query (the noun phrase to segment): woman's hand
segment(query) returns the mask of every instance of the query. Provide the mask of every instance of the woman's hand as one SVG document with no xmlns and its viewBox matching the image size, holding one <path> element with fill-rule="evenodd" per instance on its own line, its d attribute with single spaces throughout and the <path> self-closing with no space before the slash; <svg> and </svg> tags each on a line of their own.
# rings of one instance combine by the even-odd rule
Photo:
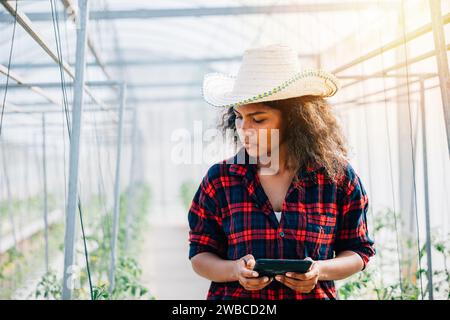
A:
<svg viewBox="0 0 450 320">
<path fill-rule="evenodd" d="M 235 261 L 235 274 L 237 279 L 242 286 L 247 290 L 261 290 L 273 281 L 273 278 L 266 277 L 260 277 L 256 271 L 253 271 L 256 262 L 253 255 L 249 254 Z"/>
<path fill-rule="evenodd" d="M 300 273 L 289 272 L 284 275 L 276 275 L 275 279 L 295 291 L 303 293 L 308 293 L 312 291 L 315 287 L 318 281 L 320 275 L 320 271 L 319 264 L 314 261 L 307 273 L 302 274 Z"/>
</svg>

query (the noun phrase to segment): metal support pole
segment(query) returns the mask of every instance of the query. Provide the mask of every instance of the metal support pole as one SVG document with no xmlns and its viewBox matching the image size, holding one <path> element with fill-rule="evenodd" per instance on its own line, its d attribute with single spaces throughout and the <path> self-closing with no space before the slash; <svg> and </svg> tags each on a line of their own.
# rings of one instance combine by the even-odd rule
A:
<svg viewBox="0 0 450 320">
<path fill-rule="evenodd" d="M 165 175 L 165 167 L 166 163 L 164 145 L 164 136 L 165 138 L 163 123 L 164 125 L 164 113 L 162 108 L 160 105 L 157 117 L 155 116 L 157 122 L 156 129 L 157 127 L 159 145 L 158 143 L 159 160 L 160 180 L 159 188 L 161 193 L 160 198 L 160 207 L 159 209 L 161 214 L 167 217 L 165 213 L 166 203 L 166 194 L 165 190 L 166 184 L 165 182 L 167 177 Z"/>
<path fill-rule="evenodd" d="M 130 178 L 128 191 L 127 196 L 127 208 L 125 221 L 126 227 L 125 244 L 123 249 L 128 250 L 129 245 L 131 236 L 130 231 L 132 218 L 133 218 L 135 207 L 134 202 L 135 190 L 135 186 L 136 182 L 135 180 L 137 148 L 137 110 L 136 105 L 133 110 L 133 122 L 131 146 L 131 157 L 130 172 L 129 176 Z"/>
<path fill-rule="evenodd" d="M 111 248 L 109 278 L 109 292 L 112 293 L 114 289 L 115 285 L 115 275 L 117 243 L 119 229 L 120 207 L 120 178 L 121 156 L 122 149 L 123 131 L 123 110 L 125 105 L 126 97 L 126 85 L 122 84 L 120 87 L 119 119 L 118 128 L 116 158 L 115 181 L 114 188 L 114 203 L 113 222 L 111 240 Z"/>
<path fill-rule="evenodd" d="M 76 60 L 74 92 L 74 96 L 72 114 L 72 127 L 70 141 L 69 184 L 68 189 L 68 197 L 65 232 L 65 242 L 63 288 L 62 299 L 71 299 L 74 287 L 73 281 L 77 275 L 72 275 L 75 261 L 75 247 L 76 215 L 78 196 L 78 168 L 80 144 L 82 108 L 83 104 L 84 86 L 84 74 L 86 66 L 86 50 L 88 15 L 89 15 L 88 4 L 88 0 L 78 0 L 79 10 L 79 23 L 77 31 L 76 56 Z"/>
<path fill-rule="evenodd" d="M 441 0 L 430 0 L 430 9 L 432 25 L 435 47 L 440 86 L 442 99 L 442 103 L 445 123 L 447 138 L 448 151 L 450 154 L 450 74 L 446 46 L 441 7 Z"/>
<path fill-rule="evenodd" d="M 6 162 L 7 161 L 6 156 L 6 150 L 4 142 L 4 140 L 1 140 L 2 144 L 2 158 L 3 166 L 4 178 L 7 195 L 7 211 L 9 219 L 11 226 L 12 237 L 13 237 L 14 248 L 17 248 L 17 235 L 15 223 L 14 215 L 12 211 L 12 197 L 10 181 Z"/>
<path fill-rule="evenodd" d="M 48 205 L 47 182 L 47 176 L 46 153 L 46 121 L 45 114 L 42 114 L 42 154 L 43 176 L 43 182 L 44 194 L 43 203 L 44 225 L 44 229 L 45 251 L 45 264 L 46 272 L 50 271 L 49 270 L 49 257 L 48 234 Z"/>
<path fill-rule="evenodd" d="M 427 147 L 426 122 L 425 99 L 425 93 L 424 80 L 420 80 L 420 103 L 421 123 L 422 139 L 423 151 L 424 193 L 425 211 L 426 233 L 427 268 L 428 292 L 430 301 L 434 299 L 433 294 L 433 278 L 431 238 L 430 221 L 429 198 L 428 175 Z"/>
</svg>

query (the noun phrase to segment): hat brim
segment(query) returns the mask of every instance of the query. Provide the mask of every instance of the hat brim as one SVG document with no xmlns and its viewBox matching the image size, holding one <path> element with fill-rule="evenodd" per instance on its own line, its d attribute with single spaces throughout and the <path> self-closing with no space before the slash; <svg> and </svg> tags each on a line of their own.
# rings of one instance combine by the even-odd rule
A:
<svg viewBox="0 0 450 320">
<path fill-rule="evenodd" d="M 339 90 L 340 86 L 338 79 L 330 73 L 319 69 L 307 69 L 299 72 L 289 79 L 272 88 L 259 90 L 253 94 L 243 95 L 237 95 L 233 93 L 233 89 L 236 77 L 219 73 L 210 73 L 205 75 L 202 90 L 203 97 L 208 104 L 219 107 L 231 107 L 245 104 L 286 99 L 308 95 L 313 95 L 325 97 L 329 97 L 334 95 Z"/>
</svg>

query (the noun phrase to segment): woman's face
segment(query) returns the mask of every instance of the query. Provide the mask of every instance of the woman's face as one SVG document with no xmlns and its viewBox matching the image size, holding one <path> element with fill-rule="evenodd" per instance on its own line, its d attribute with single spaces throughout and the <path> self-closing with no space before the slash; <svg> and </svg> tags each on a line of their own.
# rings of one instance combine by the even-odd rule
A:
<svg viewBox="0 0 450 320">
<path fill-rule="evenodd" d="M 262 103 L 255 103 L 233 107 L 236 117 L 235 124 L 238 135 L 241 142 L 250 156 L 255 157 L 269 156 L 275 148 L 278 148 L 281 140 L 281 133 L 282 115 L 280 110 L 268 106 Z"/>
</svg>

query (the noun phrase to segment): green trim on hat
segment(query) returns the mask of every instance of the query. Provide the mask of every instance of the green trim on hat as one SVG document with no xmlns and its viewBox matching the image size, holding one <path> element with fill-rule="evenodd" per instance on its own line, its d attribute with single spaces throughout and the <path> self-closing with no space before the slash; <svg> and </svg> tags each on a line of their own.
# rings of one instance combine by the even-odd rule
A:
<svg viewBox="0 0 450 320">
<path fill-rule="evenodd" d="M 226 105 L 221 105 L 221 107 L 233 107 L 239 105 L 247 104 L 252 102 L 272 95 L 286 88 L 291 84 L 300 79 L 310 77 L 318 77 L 331 81 L 336 88 L 329 94 L 327 96 L 333 96 L 340 87 L 338 79 L 336 77 L 329 73 L 320 69 L 306 69 L 296 74 L 293 78 L 292 78 L 284 82 L 278 86 L 268 91 L 261 93 L 250 98 L 238 101 L 238 102 Z M 218 106 L 209 102 L 206 98 L 205 101 L 214 106 Z M 234 78 L 234 76 L 228 76 Z M 202 90 L 203 97 L 204 95 Z"/>
</svg>

